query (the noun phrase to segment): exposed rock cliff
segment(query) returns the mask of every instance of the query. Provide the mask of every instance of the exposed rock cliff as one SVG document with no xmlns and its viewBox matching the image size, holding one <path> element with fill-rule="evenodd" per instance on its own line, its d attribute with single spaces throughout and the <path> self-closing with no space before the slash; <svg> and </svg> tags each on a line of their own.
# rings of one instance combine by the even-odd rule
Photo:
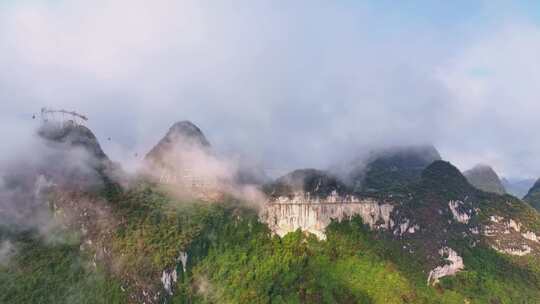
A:
<svg viewBox="0 0 540 304">
<path fill-rule="evenodd" d="M 459 253 L 462 247 L 451 248 L 447 245 L 452 242 L 467 240 L 471 245 L 482 243 L 504 254 L 515 255 L 540 255 L 539 231 L 535 230 L 535 222 L 528 222 L 526 229 L 518 218 L 528 219 L 531 215 L 537 222 L 540 217 L 522 202 L 512 197 L 488 193 L 475 189 L 455 166 L 443 161 L 436 161 L 423 170 L 417 182 L 411 182 L 404 192 L 393 190 L 387 195 L 371 195 L 367 193 L 359 194 L 349 188 L 338 179 L 323 171 L 313 170 L 299 170 L 288 174 L 266 188 L 270 196 L 259 216 L 273 232 L 281 236 L 298 229 L 311 233 L 321 239 L 325 239 L 325 230 L 332 221 L 342 221 L 358 215 L 372 230 L 404 243 L 403 248 L 412 252 L 418 250 L 426 253 L 426 273 L 430 271 L 428 284 L 436 284 L 443 276 L 454 275 L 465 267 L 464 262 Z M 495 222 L 490 217 L 497 219 L 501 213 L 513 214 L 513 217 L 505 217 Z M 441 265 L 441 256 L 447 263 Z"/>
<path fill-rule="evenodd" d="M 360 198 L 353 196 L 339 196 L 336 191 L 324 198 L 313 197 L 308 193 L 300 192 L 290 196 L 282 196 L 275 198 L 266 204 L 261 214 L 261 219 L 266 223 L 273 232 L 281 236 L 298 229 L 315 234 L 319 239 L 325 239 L 325 228 L 334 220 L 341 221 L 345 219 L 349 219 L 356 215 L 360 216 L 365 224 L 369 225 L 373 229 L 390 229 L 395 225 L 390 216 L 394 208 L 391 204 L 385 203 L 380 203 L 372 199 L 366 198 Z"/>
<path fill-rule="evenodd" d="M 265 205 L 260 215 L 262 220 L 267 223 L 272 231 L 281 236 L 298 229 L 312 233 L 321 239 L 325 238 L 324 229 L 334 220 L 339 221 L 350 218 L 355 215 L 361 216 L 364 222 L 374 229 L 383 228 L 388 229 L 392 226 L 390 216 L 393 206 L 388 204 L 380 204 L 371 199 L 361 199 L 351 194 L 347 186 L 336 177 L 327 172 L 313 169 L 303 169 L 294 171 L 278 179 L 273 183 L 265 186 L 265 190 L 269 196 L 269 200 Z"/>
<path fill-rule="evenodd" d="M 440 257 L 443 257 L 446 263 L 444 265 L 438 266 L 429 273 L 428 280 L 428 284 L 434 284 L 438 283 L 440 278 L 447 276 L 454 275 L 460 271 L 464 268 L 463 260 L 453 249 L 448 247 L 444 247 L 439 250 Z"/>
<path fill-rule="evenodd" d="M 481 227 L 481 232 L 485 239 L 490 245 L 496 251 L 510 255 L 521 256 L 532 254 L 539 255 L 540 253 L 540 246 L 539 231 L 533 231 L 533 229 L 524 227 L 521 222 L 510 217 L 504 217 L 496 215 L 491 215 L 489 221 L 484 223 Z"/>
</svg>

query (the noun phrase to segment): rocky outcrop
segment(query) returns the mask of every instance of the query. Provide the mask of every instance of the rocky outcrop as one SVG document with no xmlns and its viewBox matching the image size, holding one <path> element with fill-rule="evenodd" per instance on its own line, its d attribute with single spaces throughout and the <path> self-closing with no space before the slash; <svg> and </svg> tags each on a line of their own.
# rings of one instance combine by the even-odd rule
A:
<svg viewBox="0 0 540 304">
<path fill-rule="evenodd" d="M 453 216 L 456 221 L 463 224 L 467 224 L 471 218 L 472 216 L 472 211 L 464 207 L 465 204 L 461 201 L 450 201 L 448 204 L 450 210 Z"/>
<path fill-rule="evenodd" d="M 264 186 L 268 199 L 260 213 L 261 220 L 266 223 L 273 232 L 281 236 L 298 229 L 314 234 L 320 239 L 325 239 L 325 229 L 333 220 L 340 221 L 351 218 L 357 215 L 361 217 L 364 223 L 375 229 L 393 230 L 394 226 L 391 216 L 394 206 L 389 203 L 369 198 L 362 198 L 353 194 L 348 186 L 329 172 L 313 169 L 303 169 L 294 171 L 278 179 L 273 183 Z M 414 232 L 415 226 L 408 223 L 403 229 L 404 233 L 409 230 Z M 400 228 L 396 233 L 401 234 Z"/>
<path fill-rule="evenodd" d="M 516 256 L 524 256 L 529 254 L 532 252 L 532 248 L 527 245 L 522 245 L 518 247 L 510 247 L 502 248 L 495 246 L 497 245 L 492 245 L 492 248 L 497 251 L 501 253 Z"/>
<path fill-rule="evenodd" d="M 176 284 L 178 278 L 176 269 L 174 269 L 170 271 L 165 270 L 162 272 L 161 281 L 163 285 L 164 290 L 171 296 L 173 295 L 173 290 L 174 284 Z"/>
<path fill-rule="evenodd" d="M 452 248 L 446 247 L 442 247 L 439 251 L 440 256 L 444 258 L 445 264 L 437 267 L 430 271 L 428 278 L 428 285 L 433 285 L 439 282 L 440 278 L 453 275 L 460 271 L 464 268 L 463 259 Z"/>
<path fill-rule="evenodd" d="M 532 254 L 532 253 L 537 254 L 540 252 L 540 240 L 537 234 L 533 231 L 524 227 L 520 222 L 511 218 L 506 218 L 496 215 L 490 216 L 489 223 L 483 225 L 483 231 L 482 233 L 489 245 L 498 252 L 510 255 L 521 256 Z"/>
<path fill-rule="evenodd" d="M 394 206 L 387 203 L 380 203 L 372 199 L 365 198 L 361 199 L 354 196 L 340 196 L 335 192 L 325 198 L 313 197 L 305 193 L 297 193 L 291 197 L 287 196 L 278 197 L 266 203 L 260 215 L 262 221 L 268 224 L 269 228 L 279 236 L 283 236 L 288 233 L 300 229 L 304 231 L 312 233 L 320 239 L 325 239 L 325 228 L 334 220 L 339 221 L 350 218 L 356 215 L 360 216 L 365 224 L 369 225 L 373 229 L 380 229 L 391 230 L 394 226 L 391 216 Z"/>
<path fill-rule="evenodd" d="M 188 253 L 183 251 L 181 251 L 178 256 L 177 261 L 179 261 L 181 263 L 183 272 L 185 273 L 187 270 Z"/>
<path fill-rule="evenodd" d="M 502 183 L 499 177 L 496 173 L 490 166 L 484 165 L 478 165 L 473 168 L 464 172 L 464 175 L 467 179 L 471 185 L 478 189 L 483 191 L 488 192 L 499 194 L 505 194 L 506 192 Z"/>
<path fill-rule="evenodd" d="M 180 275 L 185 274 L 187 270 L 188 252 L 180 251 L 178 256 L 176 259 L 176 265 L 171 268 L 163 270 L 161 278 L 161 283 L 162 281 L 163 288 L 167 294 L 171 296 L 174 294 L 174 290 L 175 286 L 179 279 L 179 272 L 180 270 Z"/>
</svg>

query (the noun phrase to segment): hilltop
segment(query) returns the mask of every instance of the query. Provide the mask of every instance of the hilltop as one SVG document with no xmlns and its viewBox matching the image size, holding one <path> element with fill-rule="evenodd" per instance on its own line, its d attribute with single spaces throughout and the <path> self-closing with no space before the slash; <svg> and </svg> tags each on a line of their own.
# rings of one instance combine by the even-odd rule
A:
<svg viewBox="0 0 540 304">
<path fill-rule="evenodd" d="M 499 177 L 495 171 L 490 166 L 486 165 L 478 165 L 464 172 L 464 174 L 468 181 L 479 190 L 500 194 L 505 194 L 506 191 Z"/>
</svg>

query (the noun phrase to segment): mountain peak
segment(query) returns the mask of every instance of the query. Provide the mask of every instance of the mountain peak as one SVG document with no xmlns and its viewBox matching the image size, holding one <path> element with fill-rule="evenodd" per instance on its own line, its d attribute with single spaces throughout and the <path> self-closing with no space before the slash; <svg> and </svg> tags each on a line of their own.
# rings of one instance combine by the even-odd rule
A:
<svg viewBox="0 0 540 304">
<path fill-rule="evenodd" d="M 177 151 L 193 149 L 200 149 L 204 151 L 208 150 L 210 144 L 201 130 L 196 125 L 189 121 L 185 120 L 174 123 L 166 134 L 151 150 L 145 157 L 147 160 L 163 162 L 166 154 Z"/>
<path fill-rule="evenodd" d="M 422 166 L 426 163 L 431 163 L 436 160 L 441 160 L 440 154 L 436 148 L 432 145 L 413 145 L 409 146 L 397 146 L 378 150 L 373 152 L 373 158 L 391 158 L 395 160 L 406 160 L 409 166 L 416 165 Z"/>
<path fill-rule="evenodd" d="M 329 195 L 334 191 L 340 194 L 347 191 L 345 184 L 338 180 L 338 178 L 325 171 L 314 169 L 297 169 L 279 178 L 273 183 L 267 186 L 267 192 L 274 196 L 289 195 L 298 192 L 308 193 L 314 197 L 325 197 Z"/>
<path fill-rule="evenodd" d="M 199 127 L 198 127 L 190 121 L 186 120 L 182 120 L 184 121 L 179 121 L 173 124 L 164 138 L 172 141 L 180 138 L 189 141 L 190 144 L 197 144 L 206 147 L 210 146 L 210 144 L 207 140 L 205 136 Z"/>
<path fill-rule="evenodd" d="M 66 123 L 60 126 L 50 123 L 45 123 L 39 128 L 37 133 L 40 137 L 52 142 L 65 144 L 71 147 L 80 147 L 84 149 L 99 160 L 104 160 L 108 158 L 102 149 L 96 137 L 90 129 L 82 125 L 71 123 Z"/>
<path fill-rule="evenodd" d="M 471 169 L 464 172 L 464 175 L 467 179 L 474 187 L 478 189 L 486 192 L 490 192 L 498 194 L 505 194 L 505 189 L 499 177 L 495 171 L 489 165 L 483 164 L 479 164 Z"/>
<path fill-rule="evenodd" d="M 354 169 L 351 177 L 354 184 L 355 191 L 361 189 L 368 192 L 377 191 L 388 189 L 396 189 L 419 180 L 422 172 L 426 167 L 435 161 L 441 160 L 441 157 L 436 148 L 430 145 L 417 145 L 415 146 L 400 146 L 373 151 L 365 163 L 364 167 L 360 166 Z"/>
<path fill-rule="evenodd" d="M 426 189 L 433 189 L 438 191 L 453 192 L 461 192 L 465 193 L 470 192 L 473 188 L 462 173 L 457 168 L 447 161 L 435 161 L 424 170 L 421 177 L 423 183 L 426 187 Z"/>
</svg>

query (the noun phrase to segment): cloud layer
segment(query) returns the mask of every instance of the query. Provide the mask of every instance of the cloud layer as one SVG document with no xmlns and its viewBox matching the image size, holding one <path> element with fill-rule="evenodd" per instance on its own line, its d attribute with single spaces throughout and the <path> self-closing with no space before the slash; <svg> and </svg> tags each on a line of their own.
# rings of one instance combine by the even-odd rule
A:
<svg viewBox="0 0 540 304">
<path fill-rule="evenodd" d="M 438 146 L 443 157 L 466 169 L 479 162 L 492 164 L 501 175 L 540 176 L 540 142 L 535 141 L 535 131 L 540 125 L 535 115 L 540 109 L 538 101 L 540 30 L 534 20 L 527 16 L 524 8 L 479 2 L 473 6 L 459 2 L 419 9 L 372 3 L 309 1 L 152 1 L 36 1 L 23 2 L 7 1 L 0 4 L 0 114 L 3 122 L 2 135 L 14 145 L 33 122 L 30 115 L 45 106 L 78 110 L 90 116 L 89 125 L 96 133 L 110 157 L 128 164 L 143 156 L 161 137 L 173 122 L 187 118 L 200 126 L 214 146 L 229 154 L 238 154 L 262 162 L 266 168 L 327 167 L 380 145 L 430 142 Z M 7 144 L 0 153 L 9 153 Z"/>
</svg>

